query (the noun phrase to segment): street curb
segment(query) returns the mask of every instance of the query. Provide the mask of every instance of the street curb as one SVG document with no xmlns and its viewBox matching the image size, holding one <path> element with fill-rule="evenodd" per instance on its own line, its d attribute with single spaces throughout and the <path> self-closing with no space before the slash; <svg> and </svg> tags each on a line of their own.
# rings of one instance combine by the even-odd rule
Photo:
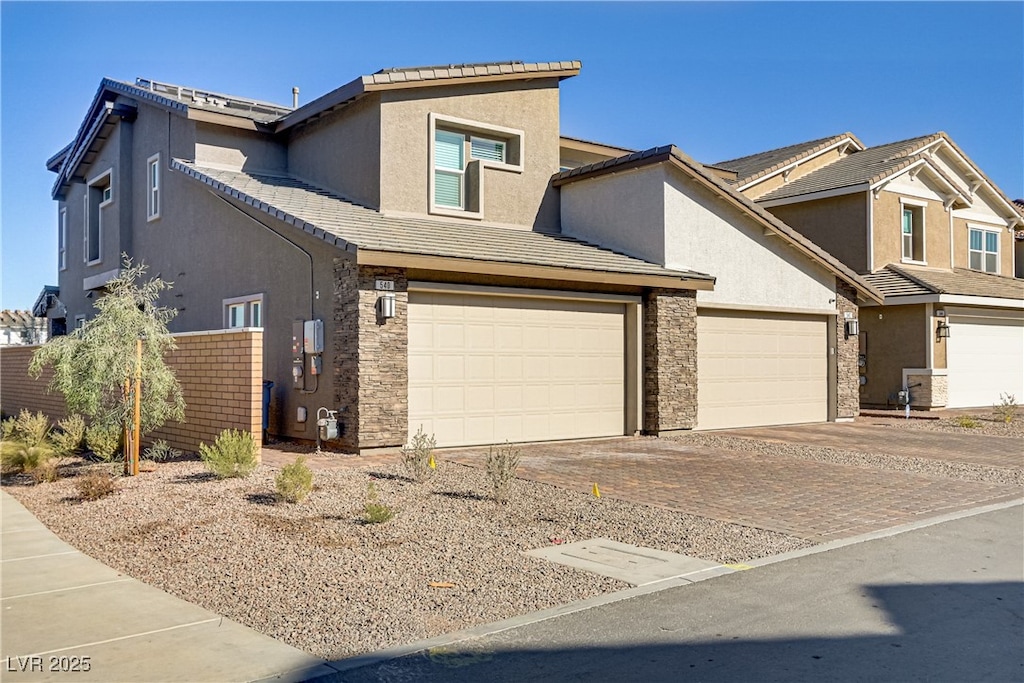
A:
<svg viewBox="0 0 1024 683">
<path fill-rule="evenodd" d="M 1024 497 L 1013 500 L 962 510 L 855 536 L 744 563 L 743 570 L 720 566 L 666 579 L 536 612 L 451 633 L 334 662 L 327 664 L 339 674 L 384 663 L 391 660 L 438 648 L 448 647 L 458 643 L 499 633 L 519 627 L 544 621 L 557 617 L 715 578 L 724 575 L 770 565 L 869 541 L 876 540 L 951 521 L 1017 506 L 1024 505 Z M 328 676 L 320 680 L 333 680 Z"/>
</svg>

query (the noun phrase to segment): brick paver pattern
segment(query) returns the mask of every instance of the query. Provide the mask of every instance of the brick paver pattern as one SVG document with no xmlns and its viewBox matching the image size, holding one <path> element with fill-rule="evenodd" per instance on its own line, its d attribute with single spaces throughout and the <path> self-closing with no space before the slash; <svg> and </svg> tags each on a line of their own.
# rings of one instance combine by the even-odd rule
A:
<svg viewBox="0 0 1024 683">
<path fill-rule="evenodd" d="M 817 542 L 848 537 L 962 509 L 1021 498 L 1022 491 L 1013 485 L 957 480 L 943 477 L 714 448 L 693 447 L 684 440 L 641 438 L 626 438 L 597 441 L 523 445 L 518 477 L 589 493 L 596 482 L 603 496 L 667 508 L 691 514 L 781 532 Z M 920 456 L 920 452 L 946 452 L 951 459 L 949 434 L 916 432 L 904 443 L 904 430 L 897 434 L 875 427 L 877 443 L 868 444 L 870 451 Z M 482 467 L 487 449 L 462 449 L 440 453 L 442 458 Z M 869 441 L 854 425 L 837 425 L 850 428 L 849 434 Z M 997 437 L 972 437 L 986 441 L 1015 441 Z M 812 428 L 806 443 L 814 443 Z"/>
</svg>

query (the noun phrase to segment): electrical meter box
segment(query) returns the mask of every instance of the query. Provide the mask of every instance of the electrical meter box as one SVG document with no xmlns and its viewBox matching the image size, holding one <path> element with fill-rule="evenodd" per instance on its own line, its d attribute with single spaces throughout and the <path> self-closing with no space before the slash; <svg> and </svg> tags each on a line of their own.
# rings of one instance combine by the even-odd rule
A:
<svg viewBox="0 0 1024 683">
<path fill-rule="evenodd" d="M 323 321 L 318 319 L 316 320 L 309 320 L 304 322 L 303 351 L 308 354 L 318 354 L 323 352 L 324 336 Z"/>
</svg>

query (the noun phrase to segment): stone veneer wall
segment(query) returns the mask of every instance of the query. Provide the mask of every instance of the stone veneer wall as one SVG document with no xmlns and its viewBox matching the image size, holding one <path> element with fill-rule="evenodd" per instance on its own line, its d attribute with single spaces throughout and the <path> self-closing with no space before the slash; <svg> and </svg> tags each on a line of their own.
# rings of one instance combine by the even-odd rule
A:
<svg viewBox="0 0 1024 683">
<path fill-rule="evenodd" d="M 340 415 L 344 428 L 341 441 L 343 447 L 357 451 L 369 448 L 403 445 L 408 437 L 408 302 L 407 281 L 404 269 L 360 266 L 349 259 L 339 258 L 335 260 L 334 326 L 333 343 L 335 356 L 334 379 L 336 403 L 344 409 Z M 395 318 L 384 320 L 377 317 L 375 283 L 377 279 L 394 280 Z"/>
<path fill-rule="evenodd" d="M 697 409 L 697 364 L 696 291 L 661 290 L 655 289 L 645 295 L 643 305 L 643 381 L 644 395 L 643 428 L 645 433 L 654 435 L 678 429 L 692 429 L 695 425 Z"/>
<path fill-rule="evenodd" d="M 911 407 L 918 409 L 940 409 L 946 406 L 948 399 L 948 377 L 944 374 L 907 374 L 907 382 L 910 387 Z"/>
<path fill-rule="evenodd" d="M 174 334 L 178 348 L 167 357 L 168 364 L 174 371 L 181 386 L 186 404 L 185 422 L 169 423 L 145 437 L 146 442 L 164 438 L 171 446 L 190 452 L 197 452 L 200 443 L 211 443 L 223 429 L 239 429 L 251 432 L 259 445 L 262 434 L 262 385 L 263 331 L 247 329 Z M 47 367 L 37 380 L 31 379 L 26 371 L 36 346 L 0 348 L 0 406 L 5 414 L 15 414 L 22 409 L 45 412 L 54 423 L 67 415 L 63 396 L 46 392 L 53 371 Z"/>
<path fill-rule="evenodd" d="M 857 294 L 853 287 L 837 278 L 836 285 L 836 305 L 838 314 L 836 318 L 836 379 L 837 419 L 851 418 L 859 415 L 860 394 L 858 357 L 860 352 L 859 343 L 859 334 L 847 339 L 845 333 L 845 313 L 851 313 L 854 319 L 859 318 L 859 310 L 856 302 Z"/>
</svg>

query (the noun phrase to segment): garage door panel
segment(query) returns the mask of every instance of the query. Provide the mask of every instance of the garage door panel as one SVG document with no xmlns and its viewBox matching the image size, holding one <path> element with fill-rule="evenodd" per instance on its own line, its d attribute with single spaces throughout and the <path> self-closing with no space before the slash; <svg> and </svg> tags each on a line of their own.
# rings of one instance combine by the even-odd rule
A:
<svg viewBox="0 0 1024 683">
<path fill-rule="evenodd" d="M 427 433 L 434 433 L 439 444 L 446 446 L 619 435 L 624 431 L 625 393 L 625 305 L 599 302 L 516 298 L 466 294 L 410 293 L 409 395 L 411 432 L 421 423 Z M 462 332 L 448 329 L 461 326 Z"/>
<path fill-rule="evenodd" d="M 947 340 L 948 406 L 953 408 L 990 406 L 999 402 L 1001 393 L 1013 394 L 1019 402 L 1024 398 L 1024 320 L 1019 319 L 964 316 L 950 316 L 950 336 Z"/>
<path fill-rule="evenodd" d="M 824 317 L 797 316 L 728 312 L 702 313 L 698 314 L 698 429 L 707 429 L 822 421 L 827 420 L 827 325 Z"/>
</svg>

